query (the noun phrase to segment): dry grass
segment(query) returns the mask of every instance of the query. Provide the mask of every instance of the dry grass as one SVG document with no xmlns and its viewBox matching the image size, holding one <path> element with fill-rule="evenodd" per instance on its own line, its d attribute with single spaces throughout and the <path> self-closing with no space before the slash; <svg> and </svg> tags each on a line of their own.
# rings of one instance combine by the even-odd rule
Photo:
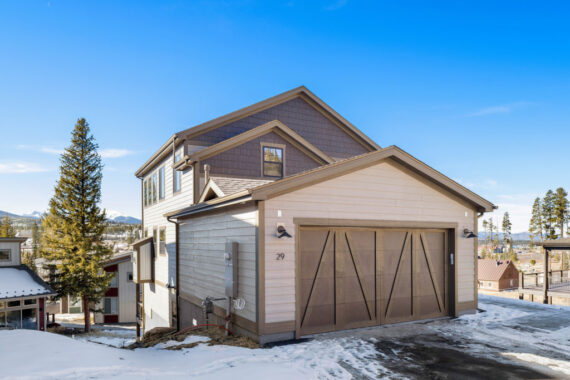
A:
<svg viewBox="0 0 570 380">
<path fill-rule="evenodd" d="M 192 348 L 199 344 L 218 345 L 224 345 L 248 348 L 259 348 L 259 344 L 247 337 L 239 336 L 225 335 L 225 330 L 215 327 L 193 329 L 182 333 L 176 333 L 175 329 L 167 328 L 156 328 L 144 334 L 142 341 L 133 344 L 127 348 L 133 349 L 143 347 L 152 347 L 158 344 L 174 340 L 182 343 L 188 336 L 195 335 L 208 337 L 211 340 L 207 342 L 199 342 L 187 344 L 182 344 L 166 348 L 170 350 L 179 350 L 185 348 Z"/>
</svg>

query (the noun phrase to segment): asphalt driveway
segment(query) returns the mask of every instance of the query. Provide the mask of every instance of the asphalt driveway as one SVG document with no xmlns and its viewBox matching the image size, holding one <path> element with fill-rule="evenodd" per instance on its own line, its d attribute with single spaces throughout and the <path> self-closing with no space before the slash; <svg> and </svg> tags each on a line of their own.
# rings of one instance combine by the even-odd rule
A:
<svg viewBox="0 0 570 380">
<path fill-rule="evenodd" d="M 380 378 L 445 379 L 570 379 L 570 308 L 539 304 L 490 296 L 480 296 L 479 306 L 484 312 L 457 318 L 386 326 L 320 335 L 314 340 L 349 341 L 357 339 L 374 344 L 376 355 L 354 355 L 363 363 L 348 362 L 340 364 L 356 378 L 370 378 L 370 365 L 374 364 L 374 372 Z M 356 348 L 346 348 L 350 351 Z"/>
</svg>

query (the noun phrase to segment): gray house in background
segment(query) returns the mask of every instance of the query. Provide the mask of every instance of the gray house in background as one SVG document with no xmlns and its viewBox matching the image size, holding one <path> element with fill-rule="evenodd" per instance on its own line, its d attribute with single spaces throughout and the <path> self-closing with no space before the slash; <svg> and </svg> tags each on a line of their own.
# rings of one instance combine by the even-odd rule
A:
<svg viewBox="0 0 570 380">
<path fill-rule="evenodd" d="M 262 343 L 301 337 L 307 334 L 453 315 L 477 309 L 477 240 L 470 237 L 477 233 L 477 218 L 495 206 L 397 147 L 382 148 L 307 89 L 300 87 L 261 102 L 173 135 L 135 174 L 141 181 L 143 229 L 146 238 L 137 243 L 133 270 L 139 296 L 139 324 L 142 332 L 165 326 L 181 328 L 204 322 L 201 304 L 208 297 L 224 299 L 215 302 L 211 319 L 223 324 L 228 314 L 233 331 L 250 336 Z"/>
<path fill-rule="evenodd" d="M 0 238 L 0 329 L 4 328 L 29 329 L 45 331 L 46 326 L 46 298 L 57 294 L 44 281 L 25 265 L 22 265 L 20 247 L 28 238 L 15 237 L 11 238 Z"/>
</svg>

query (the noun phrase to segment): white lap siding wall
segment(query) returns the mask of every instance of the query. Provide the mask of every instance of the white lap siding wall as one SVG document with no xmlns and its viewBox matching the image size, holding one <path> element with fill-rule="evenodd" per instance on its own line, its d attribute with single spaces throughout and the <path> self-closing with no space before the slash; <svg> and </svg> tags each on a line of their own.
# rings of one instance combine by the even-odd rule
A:
<svg viewBox="0 0 570 380">
<path fill-rule="evenodd" d="M 225 264 L 224 257 L 226 241 L 234 241 L 238 243 L 238 297 L 245 299 L 245 309 L 234 312 L 238 315 L 251 321 L 256 321 L 256 253 L 257 209 L 253 206 L 247 206 L 228 210 L 223 212 L 182 220 L 179 226 L 179 269 L 180 293 L 181 297 L 188 295 L 203 299 L 208 296 L 219 298 L 225 297 Z M 219 301 L 215 304 L 225 309 L 225 301 Z"/>
<path fill-rule="evenodd" d="M 193 198 L 193 178 L 191 169 L 184 171 L 181 180 L 181 191 L 173 194 L 173 182 L 172 155 L 170 155 L 143 178 L 151 178 L 156 171 L 158 178 L 158 171 L 163 165 L 165 169 L 165 197 L 161 200 L 157 198 L 157 202 L 151 206 L 143 207 L 143 232 L 148 228 L 148 236 L 152 236 L 153 228 L 166 227 L 166 254 L 162 255 L 156 250 L 155 271 L 155 284 L 144 284 L 144 303 L 145 323 L 144 328 L 145 332 L 157 327 L 167 327 L 171 325 L 172 317 L 172 304 L 175 299 L 174 289 L 166 289 L 166 284 L 176 285 L 176 229 L 174 224 L 167 221 L 163 214 L 190 206 Z M 176 152 L 182 157 L 183 148 L 179 147 Z"/>
<path fill-rule="evenodd" d="M 475 239 L 466 239 L 459 236 L 464 227 L 474 231 L 475 210 L 467 205 L 443 194 L 405 171 L 395 164 L 384 162 L 361 170 L 309 186 L 265 201 L 265 287 L 266 323 L 295 321 L 295 231 L 294 218 L 317 218 L 433 222 L 458 223 L 456 264 L 458 275 L 458 302 L 473 302 L 475 298 Z M 279 239 L 275 237 L 275 229 L 278 223 L 283 223 L 294 238 L 291 239 Z M 277 252 L 285 253 L 284 260 L 274 260 Z M 278 209 L 282 214 L 278 218 Z"/>
</svg>

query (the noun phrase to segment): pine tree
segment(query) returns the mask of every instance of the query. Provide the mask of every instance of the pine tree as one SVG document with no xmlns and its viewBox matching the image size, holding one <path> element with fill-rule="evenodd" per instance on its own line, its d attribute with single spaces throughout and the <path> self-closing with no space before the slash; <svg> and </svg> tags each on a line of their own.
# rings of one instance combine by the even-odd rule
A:
<svg viewBox="0 0 570 380">
<path fill-rule="evenodd" d="M 548 190 L 543 199 L 542 204 L 542 219 L 545 232 L 545 238 L 550 240 L 551 239 L 555 239 L 559 236 L 556 233 L 557 220 L 554 211 L 554 204 L 555 196 L 553 190 Z"/>
<path fill-rule="evenodd" d="M 111 251 L 101 242 L 105 227 L 105 212 L 98 207 L 101 196 L 102 166 L 101 159 L 97 151 L 97 146 L 85 119 L 78 119 L 72 134 L 71 144 L 61 156 L 60 178 L 56 185 L 54 194 L 49 203 L 49 211 L 42 219 L 43 233 L 42 238 L 43 256 L 55 266 L 56 272 L 52 279 L 51 284 L 60 296 L 81 297 L 85 318 L 85 332 L 90 331 L 90 310 L 103 297 L 112 276 L 102 270 L 104 262 L 111 256 Z"/>
<path fill-rule="evenodd" d="M 32 226 L 32 256 L 33 260 L 34 260 L 40 257 L 41 244 L 40 243 L 40 234 L 37 222 L 34 222 Z"/>
<path fill-rule="evenodd" d="M 553 209 L 555 220 L 560 232 L 560 237 L 564 239 L 564 224 L 568 221 L 569 211 L 569 202 L 567 198 L 568 194 L 561 186 L 555 190 L 553 205 L 554 211 Z"/>
<path fill-rule="evenodd" d="M 509 246 L 509 253 L 513 252 L 512 251 L 512 234 L 511 232 L 512 228 L 512 224 L 510 220 L 509 212 L 505 212 L 503 218 L 502 224 L 503 238 L 504 243 Z"/>
<path fill-rule="evenodd" d="M 6 213 L 3 220 L 0 224 L 0 237 L 15 237 L 16 233 L 14 227 L 13 229 L 12 223 L 8 215 Z"/>
<path fill-rule="evenodd" d="M 543 232 L 544 228 L 542 217 L 542 204 L 541 200 L 538 196 L 533 203 L 531 217 L 529 225 L 529 231 L 531 235 L 531 244 L 534 237 L 540 237 L 540 241 L 544 240 Z"/>
<path fill-rule="evenodd" d="M 488 243 L 489 237 L 487 232 L 488 227 L 488 223 L 487 220 L 483 219 L 482 224 L 482 226 L 485 232 L 485 242 L 488 247 Z"/>
</svg>

